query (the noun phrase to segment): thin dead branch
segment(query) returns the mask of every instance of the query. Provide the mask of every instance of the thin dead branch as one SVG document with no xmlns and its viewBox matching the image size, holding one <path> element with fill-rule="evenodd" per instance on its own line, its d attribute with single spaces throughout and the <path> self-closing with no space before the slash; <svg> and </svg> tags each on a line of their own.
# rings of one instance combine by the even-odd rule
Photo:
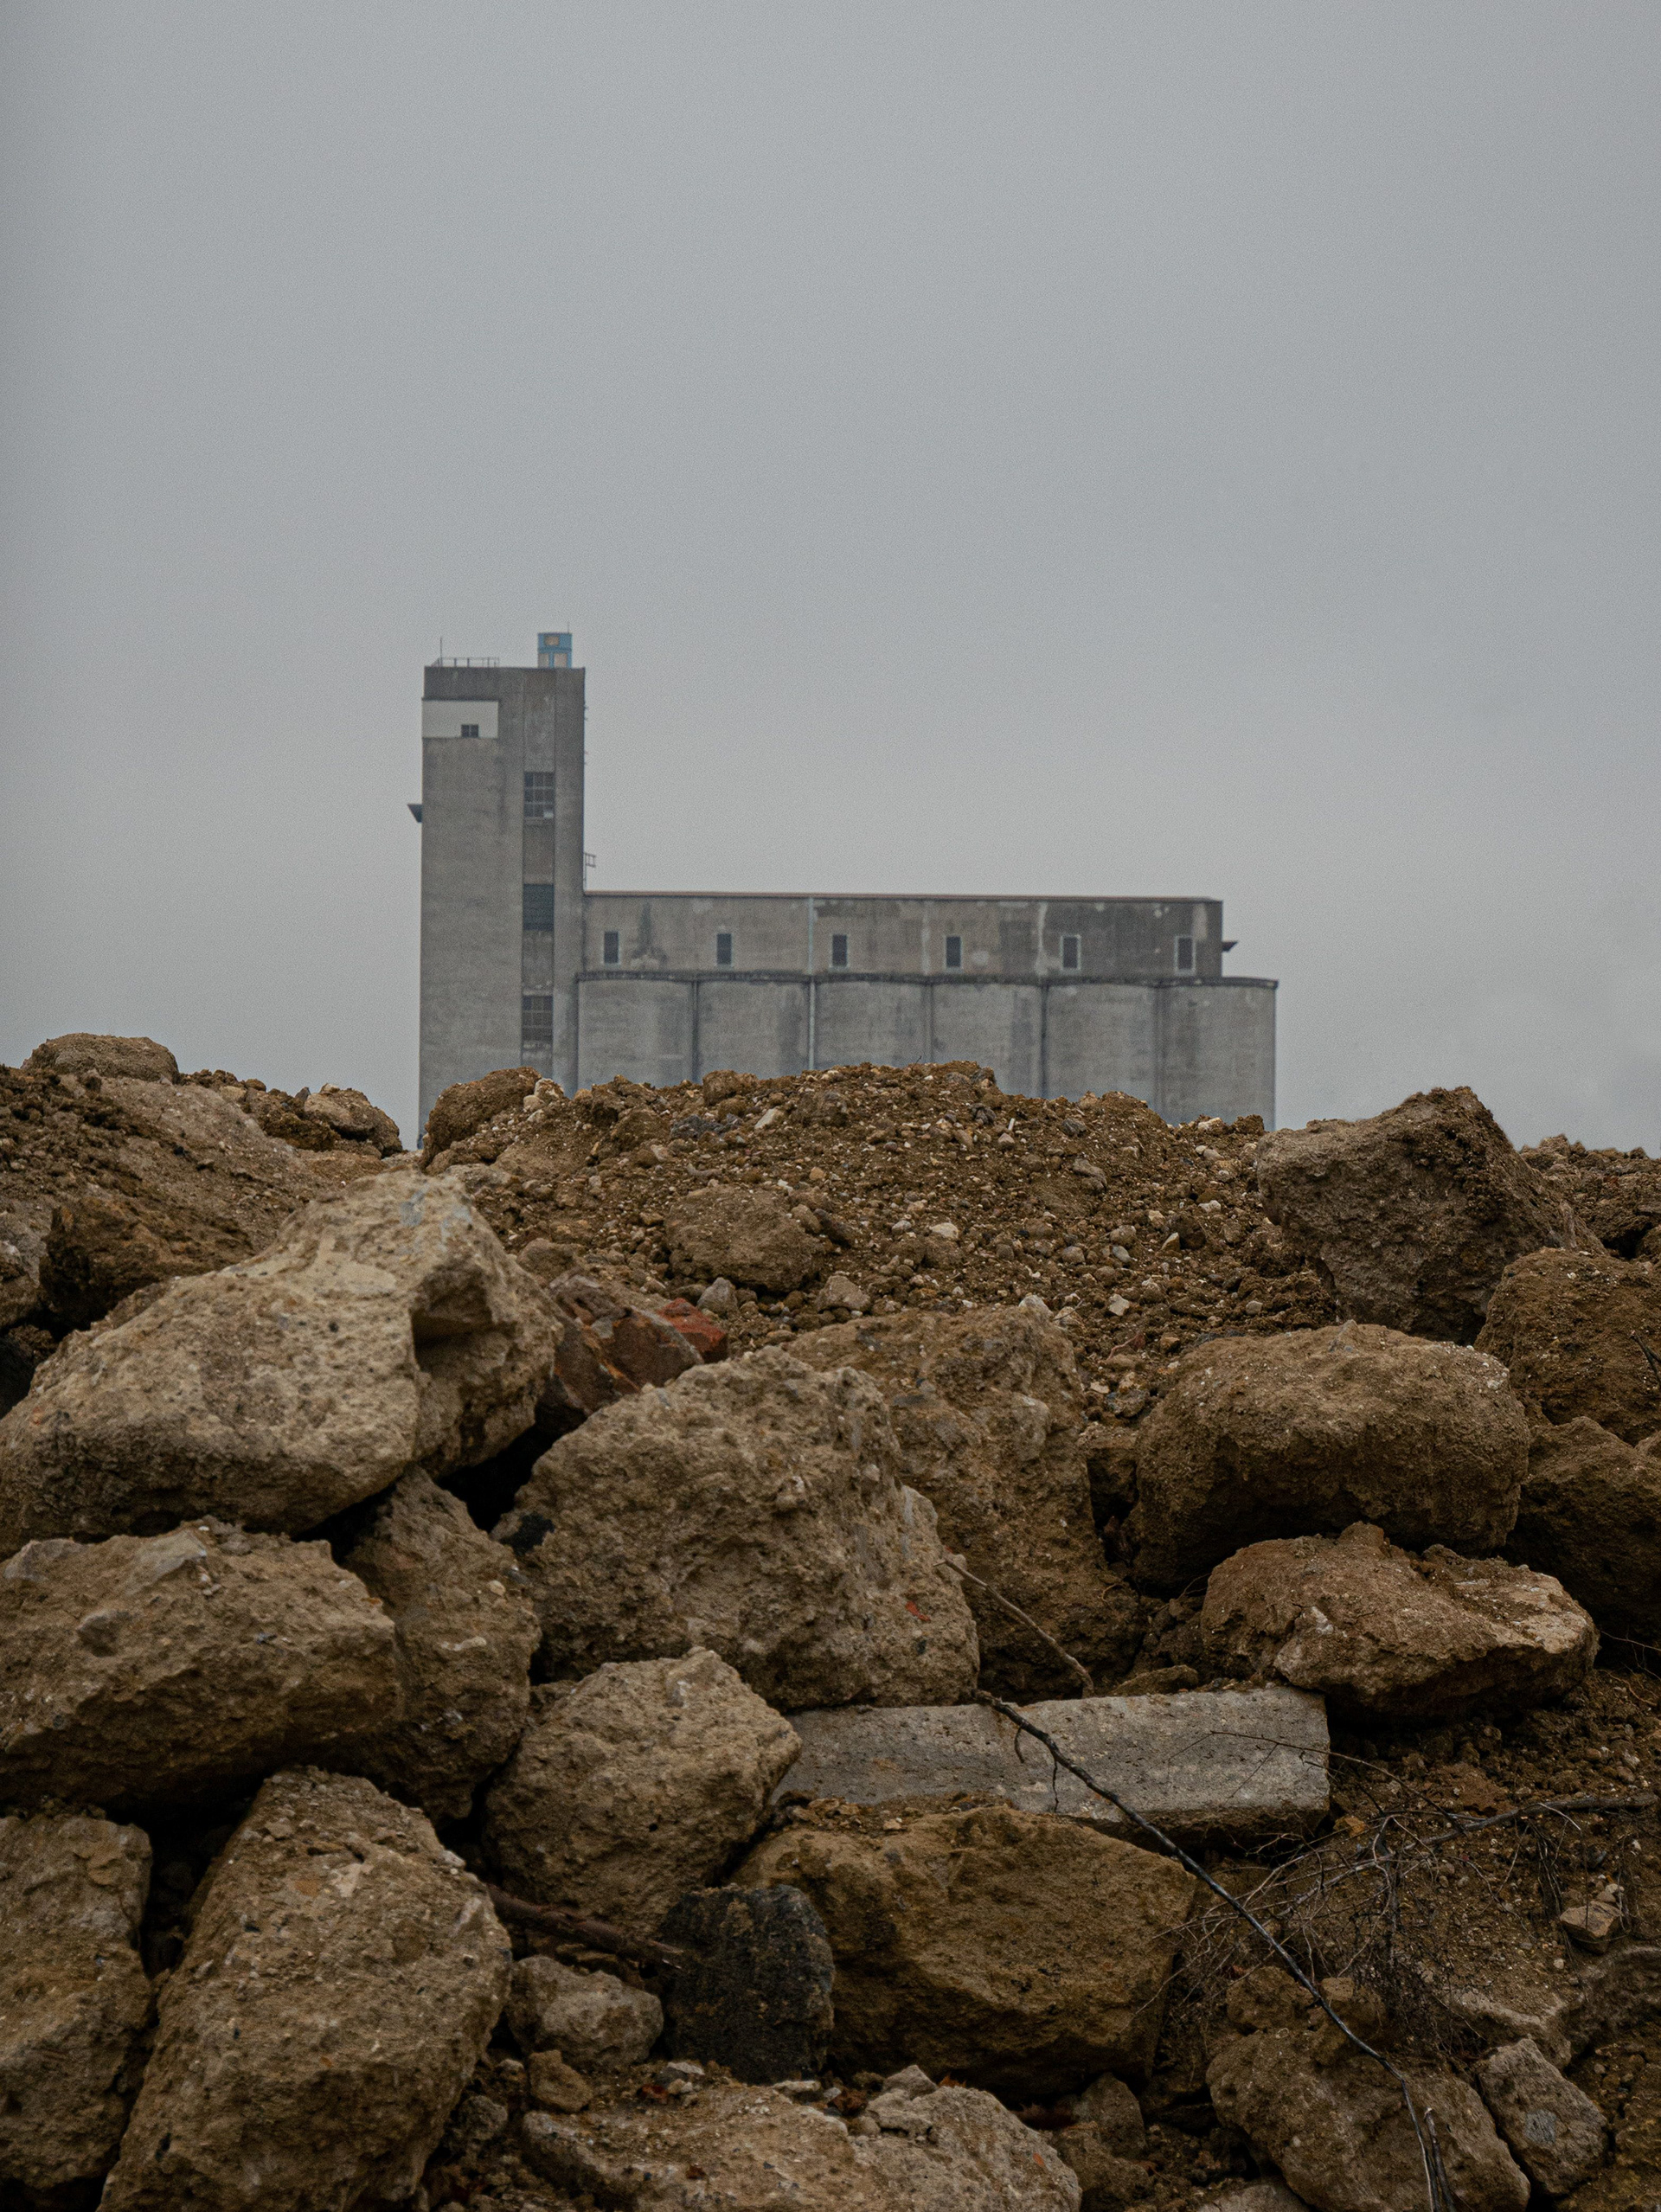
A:
<svg viewBox="0 0 1661 2212">
<path fill-rule="evenodd" d="M 1029 1615 L 949 1555 L 946 1561 L 962 1579 L 984 1592 L 993 1602 L 1031 1630 L 1051 1652 L 1063 1662 L 1082 1682 L 1084 1696 L 1094 1696 L 1095 1691 L 1093 1677 L 1081 1662 L 1067 1651 Z"/>
<path fill-rule="evenodd" d="M 539 1905 L 516 1897 L 488 1882 L 484 1888 L 500 1919 L 597 1950 L 659 1968 L 673 1969 L 683 1964 L 687 1954 L 682 1948 L 646 1938 L 634 1937 L 603 1920 L 593 1919 L 570 1908 Z"/>
</svg>

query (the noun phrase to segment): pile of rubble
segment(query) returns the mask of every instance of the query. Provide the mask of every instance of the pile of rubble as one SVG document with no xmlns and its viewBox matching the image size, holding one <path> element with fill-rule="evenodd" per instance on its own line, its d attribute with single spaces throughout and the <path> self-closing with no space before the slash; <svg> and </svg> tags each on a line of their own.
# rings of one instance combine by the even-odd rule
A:
<svg viewBox="0 0 1661 2212">
<path fill-rule="evenodd" d="M 1554 1143 L 1518 1155 L 1471 1093 L 1430 1093 L 1367 1123 L 1169 1128 L 1132 1100 L 1020 1100 L 972 1065 L 561 1094 L 520 1068 L 445 1093 L 418 1157 L 358 1093 L 279 1093 L 221 1071 L 184 1078 L 158 1045 L 81 1035 L 0 1073 L 0 2200 L 41 2212 L 729 2207 L 960 2212 L 1624 2212 L 1661 2198 L 1660 1684 L 1648 1670 L 1661 1567 L 1661 1165 Z"/>
</svg>

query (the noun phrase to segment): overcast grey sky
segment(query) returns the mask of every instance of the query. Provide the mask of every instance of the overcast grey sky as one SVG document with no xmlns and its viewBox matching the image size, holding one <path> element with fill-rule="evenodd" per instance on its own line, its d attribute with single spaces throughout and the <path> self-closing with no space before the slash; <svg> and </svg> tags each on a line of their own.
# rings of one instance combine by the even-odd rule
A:
<svg viewBox="0 0 1661 2212">
<path fill-rule="evenodd" d="M 1279 976 L 1281 1119 L 1369 1112 L 1430 1083 L 1471 1081 L 1520 1143 L 1553 1132 L 1661 1151 L 1661 629 L 1658 625 L 1661 10 L 1651 4 L 1004 3 L 721 4 L 15 0 L 0 19 L 4 767 L 0 808 L 0 1060 L 67 1028 L 151 1032 L 181 1056 L 285 1084 L 359 1083 L 414 1132 L 420 670 L 438 648 L 531 660 L 537 626 L 571 626 L 589 677 L 589 843 L 601 886 L 1222 895 L 1235 972 Z"/>
</svg>

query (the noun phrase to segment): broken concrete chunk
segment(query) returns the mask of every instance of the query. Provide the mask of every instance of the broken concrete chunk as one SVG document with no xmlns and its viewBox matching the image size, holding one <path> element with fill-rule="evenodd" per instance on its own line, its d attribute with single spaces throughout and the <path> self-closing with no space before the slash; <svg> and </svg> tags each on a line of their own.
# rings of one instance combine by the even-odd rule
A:
<svg viewBox="0 0 1661 2212">
<path fill-rule="evenodd" d="M 1298 1688 L 1324 1696 L 1348 1713 L 1404 1721 L 1458 1718 L 1479 1704 L 1517 1711 L 1564 1696 L 1584 1679 L 1596 1656 L 1599 1637 L 1591 1619 L 1551 1577 L 1495 1560 L 1470 1560 L 1435 1545 L 1420 1558 L 1390 1545 L 1381 1529 L 1357 1523 L 1336 1539 L 1308 1536 L 1254 1543 L 1213 1569 L 1201 1622 L 1207 1655 L 1222 1670 L 1244 1677 L 1272 1672 Z"/>
<path fill-rule="evenodd" d="M 677 1899 L 716 1877 L 762 1822 L 768 1796 L 799 1748 L 795 1731 L 713 1652 L 696 1649 L 684 1657 L 607 1664 L 572 1687 L 539 1687 L 523 1739 L 485 1798 L 485 1837 L 510 1888 L 539 1902 L 574 1906 L 638 1933 L 651 1933 Z"/>
<path fill-rule="evenodd" d="M 0 1819 L 0 2199 L 11 2203 L 10 2189 L 51 2197 L 96 2183 L 112 2161 L 144 2064 L 139 2038 L 150 2016 L 151 1993 L 137 1945 L 150 1880 L 151 1845 L 141 1830 L 93 1818 L 43 1815 Z"/>
<path fill-rule="evenodd" d="M 528 2054 L 556 2049 L 576 2068 L 611 2072 L 643 2063 L 664 2029 L 664 2010 L 658 1999 L 646 1990 L 629 1987 L 613 1974 L 574 1969 L 540 1953 L 523 1959 L 514 1967 L 505 2013 L 506 2024 L 522 2050 Z"/>
<path fill-rule="evenodd" d="M 1651 1263 L 1568 1248 L 1531 1252 L 1508 1268 L 1495 1295 L 1477 1345 L 1508 1367 L 1510 1386 L 1536 1422 L 1556 1425 L 1587 1418 L 1632 1446 L 1661 1431 L 1661 1382 L 1645 1353 L 1645 1344 L 1661 1359 L 1661 1277 Z"/>
<path fill-rule="evenodd" d="M 414 2190 L 452 2106 L 472 2075 L 507 1995 L 511 1952 L 482 1887 L 438 1841 L 426 1818 L 359 1779 L 298 1769 L 269 1779 L 208 1877 L 184 1955 L 161 1992 L 156 2045 L 101 2209 L 109 2212 L 344 2212 L 361 2202 L 399 2202 Z"/>
<path fill-rule="evenodd" d="M 824 2065 L 832 2025 L 833 1957 L 823 1924 L 806 1896 L 791 1887 L 782 1885 L 763 1888 L 734 1888 L 697 1890 L 681 1901 L 663 1924 L 663 1939 L 683 1948 L 686 1957 L 670 1979 L 665 1998 L 668 2047 L 673 2056 L 718 2063 L 741 2081 L 767 2084 L 818 2075 Z"/>
<path fill-rule="evenodd" d="M 1107 2071 L 1143 2074 L 1152 2058 L 1174 1951 L 1193 1895 L 1193 1879 L 1172 1861 L 1072 1822 L 1004 1807 L 922 1814 L 876 1837 L 807 1819 L 764 1840 L 735 1873 L 741 1885 L 787 1884 L 805 1892 L 825 1926 L 836 1963 L 834 2061 L 844 2078 L 914 2061 L 933 2074 L 972 2078 L 999 2094 L 1049 2094 Z"/>
<path fill-rule="evenodd" d="M 1507 1262 L 1559 1240 L 1562 1228 L 1542 1186 L 1475 1093 L 1462 1087 L 1414 1095 L 1385 1113 L 1354 1122 L 1325 1122 L 1274 1132 L 1260 1139 L 1256 1154 L 1259 1182 L 1268 1213 L 1318 1259 L 1346 1317 L 1425 1337 L 1468 1343 L 1476 1337 Z"/>
<path fill-rule="evenodd" d="M 1208 2068 L 1207 2081 L 1219 2119 L 1243 2131 L 1258 2155 L 1277 2165 L 1297 2196 L 1320 2212 L 1399 2212 L 1424 2200 L 1424 2162 L 1398 2086 L 1379 2062 L 1304 2025 L 1246 2035 L 1226 2045 Z M 1525 2212 L 1530 2191 L 1474 2089 L 1450 2071 L 1408 2061 L 1401 2066 L 1421 2111 L 1434 2113 L 1438 2143 L 1460 2212 Z"/>
<path fill-rule="evenodd" d="M 1601 2112 L 1590 2098 L 1568 2081 L 1531 2040 L 1525 2039 L 1497 2049 L 1477 2066 L 1476 2075 L 1481 2093 L 1518 2163 L 1533 2180 L 1553 2196 L 1565 2196 L 1587 2180 L 1602 2161 L 1607 2132 Z"/>
<path fill-rule="evenodd" d="M 541 1634 L 514 1557 L 477 1527 L 460 1502 L 421 1473 L 411 1473 L 374 1504 L 362 1532 L 338 1550 L 341 1562 L 384 1606 L 394 1624 L 401 1709 L 372 1737 L 360 1731 L 349 1754 L 350 1766 L 437 1819 L 466 1817 L 476 1786 L 511 1755 L 530 1707 L 529 1664 Z"/>
<path fill-rule="evenodd" d="M 1498 1551 L 1510 1530 L 1528 1460 L 1528 1425 L 1498 1362 L 1465 1346 L 1431 1343 L 1376 1326 L 1350 1326 L 1216 1340 L 1190 1351 L 1142 1429 L 1138 1449 L 1138 1502 L 1126 1524 L 1138 1580 L 1151 1589 L 1178 1589 L 1250 1542 L 1343 1529 L 1361 1519 L 1382 1527 L 1392 1541 L 1417 1550 L 1436 1542 L 1476 1555 Z"/>
<path fill-rule="evenodd" d="M 1260 1689 L 1043 1702 L 1023 1709 L 1076 1762 L 1179 1841 L 1228 1840 L 1241 1845 L 1316 1826 L 1328 1809 L 1327 1728 L 1321 1701 L 1277 1684 Z M 1054 1763 L 1043 1746 L 985 1707 L 801 1712 L 792 1717 L 803 1749 L 776 1794 L 875 1805 L 893 1798 L 997 1792 L 1023 1810 L 1089 1819 L 1114 1833 L 1135 1835 L 1123 1816 Z"/>
<path fill-rule="evenodd" d="M 932 2089 L 908 2106 L 909 2126 L 859 2145 L 861 2162 L 888 2182 L 907 2212 L 1077 2212 L 1082 2199 L 1081 2183 L 1060 2150 L 1059 2139 L 1030 2130 L 992 2095 L 956 2085 Z"/>
<path fill-rule="evenodd" d="M 383 1156 L 399 1152 L 402 1148 L 400 1132 L 389 1115 L 374 1105 L 361 1090 L 324 1084 L 318 1091 L 307 1094 L 300 1111 L 308 1119 L 320 1123 L 336 1136 L 348 1141 L 363 1144 L 368 1149 Z"/>
<path fill-rule="evenodd" d="M 686 1331 L 609 1286 L 568 1271 L 549 1280 L 544 1292 L 560 1330 L 553 1366 L 536 1408 L 542 1433 L 553 1436 L 607 1404 L 649 1386 L 665 1383 L 700 1362 L 701 1352 Z"/>
<path fill-rule="evenodd" d="M 386 1487 L 413 1466 L 437 1474 L 485 1459 L 528 1427 L 554 1352 L 554 1325 L 537 1286 L 509 1257 L 456 1183 L 405 1170 L 375 1174 L 301 1210 L 260 1258 L 167 1286 L 141 1312 L 67 1342 L 0 1427 L 0 1553 L 39 1536 L 102 1537 L 211 1512 L 248 1526 L 298 1533 Z"/>
<path fill-rule="evenodd" d="M 29 1544 L 0 1568 L 0 1799 L 35 1805 L 48 1798 L 119 1809 L 184 1799 L 258 1775 L 286 1760 L 330 1757 L 359 1730 L 392 1723 L 401 1702 L 393 1623 L 357 1579 L 337 1567 L 326 1545 L 243 1533 L 205 1520 L 153 1538 L 122 1536 L 93 1546 L 58 1538 Z"/>
<path fill-rule="evenodd" d="M 1143 1606 L 1121 1576 L 1108 1567 L 1093 1517 L 1089 1472 L 1081 1442 L 1081 1384 L 1066 1334 L 1038 1312 L 993 1306 L 961 1315 L 903 1313 L 819 1330 L 798 1342 L 798 1356 L 821 1372 L 845 1365 L 869 1374 L 884 1393 L 907 1481 L 934 1505 L 943 1544 L 965 1556 L 970 1572 L 1025 1612 L 1092 1672 L 1117 1677 L 1129 1668 L 1143 1634 Z M 1076 1687 L 1076 1676 L 986 1592 L 966 1587 L 981 1648 L 981 1686 L 1016 1699 L 1055 1695 Z"/>
<path fill-rule="evenodd" d="M 902 1465 L 882 1397 L 869 1379 L 843 1369 L 823 1376 L 773 1348 L 715 1366 L 703 1366 L 605 1408 L 545 1452 L 495 1534 L 521 1556 L 544 1625 L 544 1658 L 555 1671 L 587 1671 L 605 1661 L 666 1657 L 703 1646 L 720 1653 L 768 1702 L 783 1709 L 866 1701 L 887 1704 L 965 1696 L 973 1688 L 978 1653 L 971 1615 L 940 1543 L 933 1507 L 901 1482 Z"/>
</svg>

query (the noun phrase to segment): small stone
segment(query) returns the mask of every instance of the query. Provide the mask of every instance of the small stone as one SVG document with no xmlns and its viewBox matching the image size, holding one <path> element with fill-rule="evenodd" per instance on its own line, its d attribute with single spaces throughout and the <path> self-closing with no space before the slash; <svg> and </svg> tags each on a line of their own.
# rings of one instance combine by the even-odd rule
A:
<svg viewBox="0 0 1661 2212">
<path fill-rule="evenodd" d="M 530 2100 L 545 2110 L 568 2113 L 583 2110 L 592 2094 L 587 2081 L 566 2061 L 561 2053 L 558 2049 L 533 2052 L 525 2068 Z"/>
<path fill-rule="evenodd" d="M 724 1276 L 715 1278 L 699 1295 L 695 1303 L 704 1311 L 721 1315 L 729 1314 L 735 1311 L 739 1301 L 736 1288 L 733 1282 Z"/>
<path fill-rule="evenodd" d="M 1123 2081 L 1110 2073 L 1099 2076 L 1073 2100 L 1077 2120 L 1094 2125 L 1105 2149 L 1120 2158 L 1138 2158 L 1143 2153 L 1146 2139 L 1142 2112 L 1135 2095 Z"/>
<path fill-rule="evenodd" d="M 836 1272 L 830 1277 L 818 1299 L 821 1311 L 841 1307 L 853 1314 L 861 1314 L 867 1311 L 870 1304 L 869 1293 L 863 1290 L 846 1273 Z"/>
<path fill-rule="evenodd" d="M 643 2062 L 663 2029 L 662 2004 L 648 1991 L 629 1988 L 613 1975 L 571 1968 L 544 1954 L 522 1959 L 514 1968 L 504 2016 L 509 2031 L 526 2055 L 554 2049 L 575 2066 L 612 2071 Z"/>
<path fill-rule="evenodd" d="M 1605 1952 L 1622 1924 L 1623 1896 L 1618 1885 L 1611 1885 L 1582 1904 L 1570 1907 L 1559 1915 L 1556 1923 L 1579 1948 L 1594 1952 Z"/>
</svg>

